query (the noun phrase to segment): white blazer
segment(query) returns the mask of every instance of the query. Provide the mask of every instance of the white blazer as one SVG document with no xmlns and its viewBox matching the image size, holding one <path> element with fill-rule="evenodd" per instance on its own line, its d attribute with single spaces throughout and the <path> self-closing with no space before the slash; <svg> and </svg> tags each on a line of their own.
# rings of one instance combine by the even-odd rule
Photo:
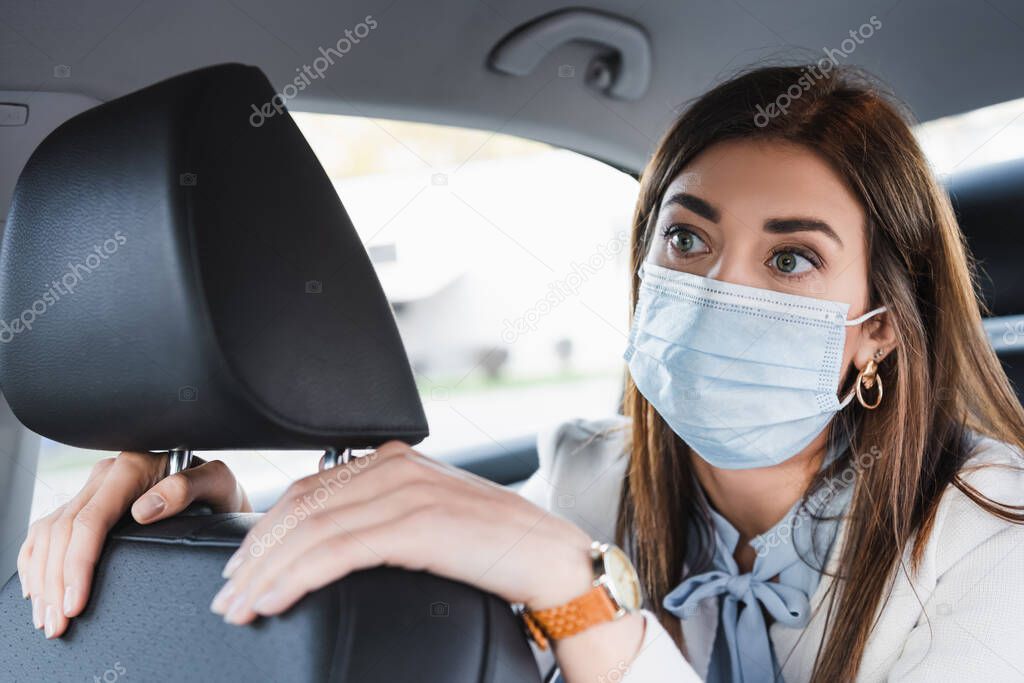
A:
<svg viewBox="0 0 1024 683">
<path fill-rule="evenodd" d="M 1004 521 L 984 511 L 953 486 L 943 495 L 919 570 L 909 577 L 909 548 L 903 553 L 907 571 L 897 571 L 891 595 L 882 606 L 862 658 L 857 681 L 983 681 L 989 683 L 1024 680 L 1024 526 Z M 540 467 L 519 492 L 536 504 L 577 524 L 596 540 L 613 541 L 619 496 L 627 461 L 625 453 L 629 422 L 620 417 L 601 421 L 575 421 L 563 424 L 538 439 Z M 675 683 L 701 680 L 706 676 L 717 626 L 717 600 L 709 597 L 694 616 L 681 622 L 687 655 L 686 659 L 652 613 L 645 611 L 645 634 L 640 651 L 622 680 L 632 683 Z M 826 574 L 811 599 L 812 617 L 805 629 L 793 629 L 774 622 L 768 630 L 786 682 L 809 681 L 818 647 L 823 637 L 823 597 L 832 579 Z M 999 442 L 982 438 L 967 466 L 993 464 L 1011 467 L 987 467 L 964 474 L 966 480 L 991 499 L 1014 505 L 1024 505 L 1024 462 L 1017 451 Z M 842 522 L 826 569 L 833 573 L 844 534 Z M 537 654 L 542 668 L 552 661 L 547 654 Z"/>
</svg>

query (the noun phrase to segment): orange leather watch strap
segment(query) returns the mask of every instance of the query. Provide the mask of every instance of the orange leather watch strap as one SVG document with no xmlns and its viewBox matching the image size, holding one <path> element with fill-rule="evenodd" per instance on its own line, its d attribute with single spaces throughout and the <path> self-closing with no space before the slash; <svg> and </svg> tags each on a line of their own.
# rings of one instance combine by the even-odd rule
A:
<svg viewBox="0 0 1024 683">
<path fill-rule="evenodd" d="M 541 649 L 546 649 L 548 639 L 557 640 L 569 637 L 600 623 L 613 620 L 618 612 L 618 608 L 612 600 L 604 586 L 598 584 L 582 595 L 571 601 L 559 606 L 542 610 L 526 610 L 523 614 L 524 621 L 531 636 Z"/>
</svg>

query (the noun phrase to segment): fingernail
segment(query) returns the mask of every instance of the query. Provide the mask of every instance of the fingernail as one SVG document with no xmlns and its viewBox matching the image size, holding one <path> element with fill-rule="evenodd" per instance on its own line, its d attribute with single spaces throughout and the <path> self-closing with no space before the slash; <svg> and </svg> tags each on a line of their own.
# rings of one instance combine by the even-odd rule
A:
<svg viewBox="0 0 1024 683">
<path fill-rule="evenodd" d="M 224 617 L 224 621 L 231 624 L 240 625 L 248 612 L 246 595 L 243 593 L 235 597 L 232 602 L 230 607 Z"/>
<path fill-rule="evenodd" d="M 65 589 L 63 603 L 63 609 L 64 615 L 70 617 L 74 606 L 74 588 L 68 585 Z"/>
<path fill-rule="evenodd" d="M 163 510 L 166 506 L 166 501 L 160 496 L 156 494 L 150 494 L 139 499 L 136 504 L 136 518 L 141 521 L 153 518 Z"/>
<path fill-rule="evenodd" d="M 47 639 L 51 639 L 54 637 L 56 630 L 56 621 L 57 613 L 55 607 L 47 605 L 46 609 L 45 620 L 45 635 Z"/>
<path fill-rule="evenodd" d="M 228 579 L 234 572 L 242 563 L 244 559 L 241 548 L 238 549 L 227 562 L 222 571 L 222 577 Z"/>
<path fill-rule="evenodd" d="M 28 599 L 29 595 L 27 584 L 21 572 L 19 570 L 18 574 L 19 578 L 19 582 L 24 599 Z"/>
<path fill-rule="evenodd" d="M 236 586 L 233 582 L 228 581 L 215 596 L 210 606 L 211 611 L 218 614 L 225 614 L 229 600 L 235 592 Z"/>
<path fill-rule="evenodd" d="M 33 596 L 32 601 L 33 622 L 36 629 L 39 629 L 43 628 L 44 622 L 44 608 L 40 596 Z"/>
<path fill-rule="evenodd" d="M 272 589 L 256 600 L 251 609 L 258 614 L 263 615 L 277 611 L 278 603 L 281 597 L 280 590 Z"/>
</svg>

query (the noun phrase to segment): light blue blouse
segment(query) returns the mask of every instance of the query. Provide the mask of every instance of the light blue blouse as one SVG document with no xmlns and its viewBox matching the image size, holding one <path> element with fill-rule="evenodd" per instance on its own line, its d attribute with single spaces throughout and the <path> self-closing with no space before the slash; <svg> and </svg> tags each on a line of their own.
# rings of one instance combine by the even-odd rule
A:
<svg viewBox="0 0 1024 683">
<path fill-rule="evenodd" d="M 663 605 L 670 612 L 684 620 L 693 615 L 702 600 L 717 596 L 719 603 L 719 621 L 706 680 L 712 683 L 732 681 L 746 683 L 781 680 L 780 665 L 772 648 L 765 612 L 775 621 L 792 628 L 804 628 L 810 617 L 809 599 L 817 587 L 837 530 L 839 518 L 847 508 L 852 490 L 853 468 L 848 468 L 808 498 L 806 505 L 799 500 L 776 525 L 749 542 L 756 552 L 752 572 L 740 574 L 734 556 L 740 533 L 704 499 L 703 503 L 711 519 L 715 555 L 709 570 L 689 577 L 664 598 Z M 832 461 L 843 449 L 832 448 L 823 467 Z M 687 565 L 692 566 L 698 559 L 691 556 Z"/>
</svg>

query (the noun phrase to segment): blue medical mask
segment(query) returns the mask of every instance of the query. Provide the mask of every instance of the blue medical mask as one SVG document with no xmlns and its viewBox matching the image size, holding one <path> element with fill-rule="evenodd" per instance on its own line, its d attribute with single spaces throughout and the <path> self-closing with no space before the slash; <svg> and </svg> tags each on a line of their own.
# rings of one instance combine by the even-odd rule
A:
<svg viewBox="0 0 1024 683">
<path fill-rule="evenodd" d="M 877 308 L 853 320 L 847 320 L 848 304 L 793 295 L 718 281 L 646 263 L 641 269 L 639 294 L 625 358 L 636 387 L 678 436 L 713 466 L 726 469 L 745 469 L 775 465 L 797 454 L 822 432 L 834 414 L 852 401 L 852 390 L 841 402 L 837 397 L 847 327 L 856 326 L 886 309 Z"/>
</svg>

